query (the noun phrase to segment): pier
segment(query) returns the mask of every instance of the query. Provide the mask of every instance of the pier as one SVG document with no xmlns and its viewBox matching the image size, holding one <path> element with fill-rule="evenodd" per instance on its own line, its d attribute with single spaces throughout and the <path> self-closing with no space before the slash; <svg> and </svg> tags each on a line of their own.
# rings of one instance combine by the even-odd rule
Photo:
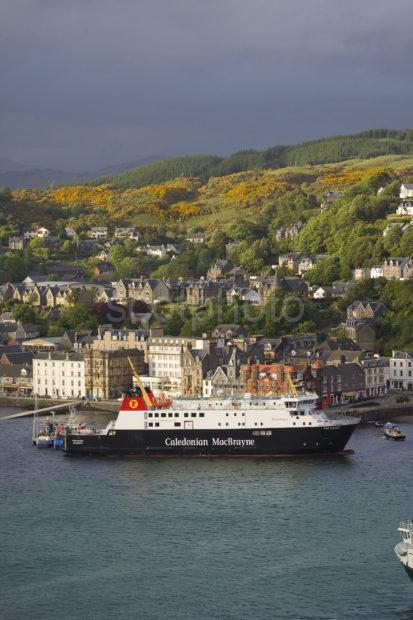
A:
<svg viewBox="0 0 413 620">
<path fill-rule="evenodd" d="M 72 407 L 77 407 L 85 403 L 82 401 L 74 401 L 70 402 L 66 402 L 61 404 L 44 407 L 40 408 L 36 408 L 32 410 L 26 410 L 5 416 L 0 418 L 0 420 L 7 420 L 24 417 L 27 417 L 35 415 L 41 415 L 51 413 L 62 413 Z"/>
</svg>

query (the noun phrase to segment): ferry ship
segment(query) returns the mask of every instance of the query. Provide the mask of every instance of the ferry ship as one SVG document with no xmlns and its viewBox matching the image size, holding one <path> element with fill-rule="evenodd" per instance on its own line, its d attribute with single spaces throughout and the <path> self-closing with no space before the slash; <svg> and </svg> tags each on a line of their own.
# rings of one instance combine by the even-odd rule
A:
<svg viewBox="0 0 413 620">
<path fill-rule="evenodd" d="M 398 529 L 402 536 L 403 540 L 396 545 L 395 550 L 396 555 L 402 564 L 411 580 L 413 580 L 413 524 L 412 520 L 407 522 L 401 522 Z"/>
<path fill-rule="evenodd" d="M 139 377 L 135 375 L 138 387 L 123 398 L 117 418 L 109 423 L 104 430 L 66 428 L 63 448 L 66 454 L 144 456 L 198 456 L 268 457 L 282 455 L 298 455 L 342 452 L 361 419 L 338 414 L 332 418 L 316 408 L 317 394 L 301 392 L 291 383 L 290 395 L 275 397 L 252 397 L 248 395 L 235 399 L 183 397 L 170 401 L 163 399 L 157 400 L 149 389 L 144 387 Z"/>
</svg>

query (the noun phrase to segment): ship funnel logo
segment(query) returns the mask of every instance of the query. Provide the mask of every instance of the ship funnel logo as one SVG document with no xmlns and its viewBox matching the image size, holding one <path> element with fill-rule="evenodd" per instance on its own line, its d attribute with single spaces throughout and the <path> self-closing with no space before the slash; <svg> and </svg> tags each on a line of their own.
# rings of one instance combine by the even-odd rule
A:
<svg viewBox="0 0 413 620">
<path fill-rule="evenodd" d="M 138 407 L 138 401 L 135 399 L 131 399 L 129 402 L 129 404 L 130 408 L 135 409 L 139 408 Z"/>
</svg>

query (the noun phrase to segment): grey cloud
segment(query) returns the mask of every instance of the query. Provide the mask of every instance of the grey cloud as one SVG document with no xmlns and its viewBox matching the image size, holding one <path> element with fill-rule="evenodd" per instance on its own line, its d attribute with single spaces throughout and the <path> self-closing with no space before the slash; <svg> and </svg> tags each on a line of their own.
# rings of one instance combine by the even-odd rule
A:
<svg viewBox="0 0 413 620">
<path fill-rule="evenodd" d="M 412 126 L 410 68 L 413 46 L 410 27 L 413 10 L 410 0 L 282 0 L 48 0 L 4 0 L 0 28 L 0 72 L 2 76 L 0 140 L 0 155 L 34 163 L 70 169 L 93 167 L 155 154 L 170 155 L 191 152 L 228 152 L 235 149 L 298 141 L 332 133 L 346 132 L 374 126 Z"/>
</svg>

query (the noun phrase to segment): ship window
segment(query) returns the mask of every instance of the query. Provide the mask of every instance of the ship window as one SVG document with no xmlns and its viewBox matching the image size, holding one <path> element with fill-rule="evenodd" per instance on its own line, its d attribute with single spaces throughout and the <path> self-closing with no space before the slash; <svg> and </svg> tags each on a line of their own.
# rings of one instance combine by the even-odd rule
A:
<svg viewBox="0 0 413 620">
<path fill-rule="evenodd" d="M 155 427 L 159 427 L 159 422 L 155 422 Z"/>
<path fill-rule="evenodd" d="M 164 418 L 166 418 L 166 413 L 161 413 L 161 417 Z"/>
<path fill-rule="evenodd" d="M 272 431 L 266 431 L 266 435 L 268 436 L 272 436 Z"/>
<path fill-rule="evenodd" d="M 294 427 L 296 424 L 296 422 L 293 422 Z"/>
<path fill-rule="evenodd" d="M 154 416 L 155 417 L 159 417 L 159 413 L 155 413 Z"/>
<path fill-rule="evenodd" d="M 204 417 L 205 415 L 205 414 L 201 412 L 200 414 L 199 412 L 199 417 Z"/>
<path fill-rule="evenodd" d="M 176 427 L 180 427 L 181 425 L 181 423 L 179 422 L 175 422 L 174 425 Z"/>
<path fill-rule="evenodd" d="M 151 422 L 149 422 L 149 427 L 153 427 L 153 423 Z"/>
<path fill-rule="evenodd" d="M 226 426 L 228 426 L 228 423 L 226 423 Z"/>
<path fill-rule="evenodd" d="M 151 417 L 154 415 L 152 413 L 148 413 L 148 416 Z"/>
<path fill-rule="evenodd" d="M 171 418 L 173 417 L 173 414 L 172 413 L 168 413 L 168 417 Z"/>
<path fill-rule="evenodd" d="M 194 418 L 196 417 L 196 413 L 191 413 L 191 417 Z"/>
<path fill-rule="evenodd" d="M 226 414 L 227 418 L 229 415 L 227 412 Z"/>
</svg>

